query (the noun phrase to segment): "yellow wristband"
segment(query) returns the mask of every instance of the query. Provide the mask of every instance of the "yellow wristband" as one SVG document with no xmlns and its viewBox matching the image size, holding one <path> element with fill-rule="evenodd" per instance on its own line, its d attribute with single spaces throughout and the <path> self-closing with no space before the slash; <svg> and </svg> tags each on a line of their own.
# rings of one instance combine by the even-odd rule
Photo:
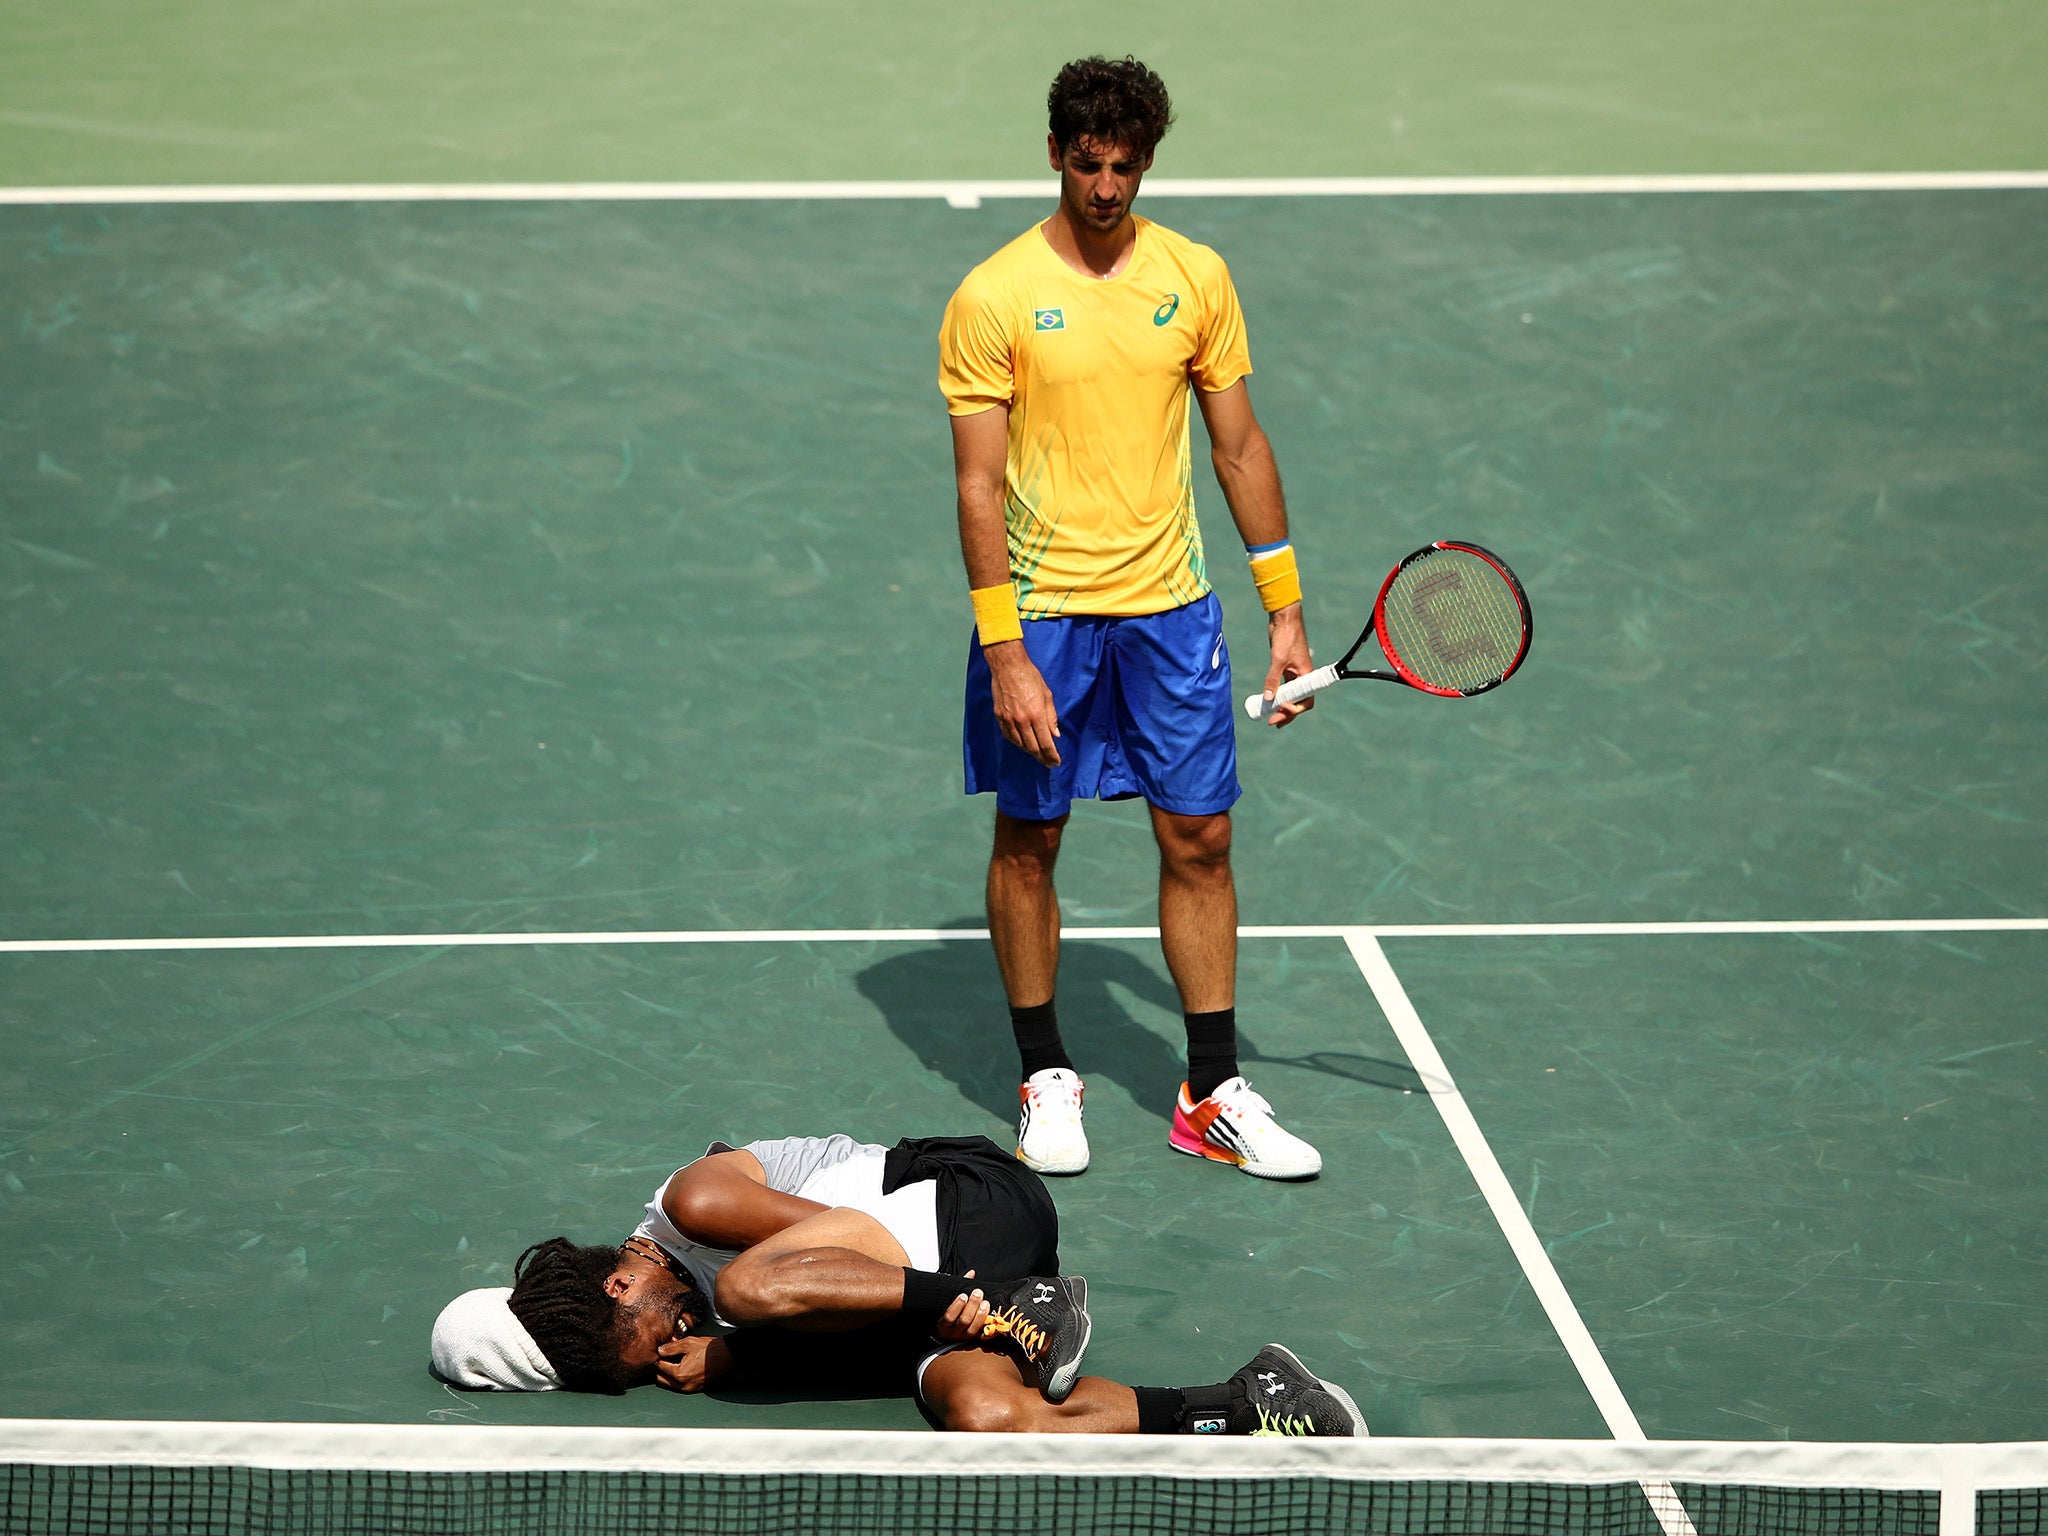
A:
<svg viewBox="0 0 2048 1536">
<path fill-rule="evenodd" d="M 1295 554 L 1290 544 L 1265 555 L 1250 557 L 1250 569 L 1265 611 L 1271 613 L 1303 600 Z"/>
<path fill-rule="evenodd" d="M 1006 582 L 998 585 L 972 590 L 970 594 L 974 609 L 979 641 L 984 646 L 1023 638 L 1013 582 Z"/>
</svg>

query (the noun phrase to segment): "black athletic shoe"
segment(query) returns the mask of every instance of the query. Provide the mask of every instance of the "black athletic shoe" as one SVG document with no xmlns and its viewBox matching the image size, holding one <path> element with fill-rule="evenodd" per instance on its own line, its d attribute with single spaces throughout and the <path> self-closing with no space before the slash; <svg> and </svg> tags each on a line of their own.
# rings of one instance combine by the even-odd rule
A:
<svg viewBox="0 0 2048 1536">
<path fill-rule="evenodd" d="M 1232 1376 L 1231 1385 L 1243 1394 L 1243 1404 L 1232 1409 L 1228 1433 L 1258 1436 L 1362 1437 L 1369 1433 L 1355 1401 L 1340 1387 L 1315 1377 L 1292 1352 L 1277 1343 L 1266 1345 L 1250 1363 Z"/>
<path fill-rule="evenodd" d="M 1037 1373 L 1041 1392 L 1052 1403 L 1066 1400 L 1080 1374 L 1081 1361 L 1093 1329 L 1086 1308 L 1086 1281 L 1080 1276 L 1032 1277 L 1017 1283 L 1013 1290 L 992 1308 L 986 1334 L 1008 1336 Z"/>
</svg>

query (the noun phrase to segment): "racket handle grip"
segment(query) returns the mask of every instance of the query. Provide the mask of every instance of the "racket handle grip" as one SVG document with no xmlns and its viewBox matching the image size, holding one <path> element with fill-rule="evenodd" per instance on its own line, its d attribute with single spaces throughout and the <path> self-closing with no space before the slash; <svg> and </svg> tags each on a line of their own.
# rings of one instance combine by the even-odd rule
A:
<svg viewBox="0 0 2048 1536">
<path fill-rule="evenodd" d="M 1338 666 L 1331 664 L 1284 682 L 1276 691 L 1275 697 L 1269 702 L 1261 691 L 1245 698 L 1244 707 L 1247 715 L 1254 720 L 1263 720 L 1281 706 L 1299 701 L 1335 683 L 1340 677 Z"/>
</svg>

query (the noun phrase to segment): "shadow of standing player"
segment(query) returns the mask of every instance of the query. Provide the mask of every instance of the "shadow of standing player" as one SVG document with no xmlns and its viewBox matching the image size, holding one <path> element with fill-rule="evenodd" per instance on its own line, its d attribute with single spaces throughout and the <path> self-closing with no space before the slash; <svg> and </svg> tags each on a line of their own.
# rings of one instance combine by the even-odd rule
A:
<svg viewBox="0 0 2048 1536">
<path fill-rule="evenodd" d="M 1018 1059 L 1007 1025 L 1007 1007 L 994 957 L 986 943 L 947 941 L 932 948 L 891 955 L 856 974 L 856 985 L 923 1065 L 954 1083 L 964 1098 L 1004 1121 L 1017 1115 Z M 1097 942 L 1069 940 L 1062 943 L 1058 989 L 1061 1031 L 1084 1079 L 1114 1080 L 1145 1111 L 1168 1123 L 1176 1089 L 1185 1077 L 1184 1048 L 1143 1025 L 1119 1000 L 1111 984 L 1179 1019 L 1180 1002 L 1171 982 L 1124 949 Z M 1409 1065 L 1342 1052 L 1320 1051 L 1301 1057 L 1265 1056 L 1239 1029 L 1240 1064 L 1255 1083 L 1261 1066 L 1287 1066 L 1342 1077 L 1374 1087 L 1410 1092 L 1422 1085 Z"/>
<path fill-rule="evenodd" d="M 860 991 L 881 1011 L 892 1032 L 931 1070 L 953 1082 L 966 1099 L 1008 1122 L 1017 1117 L 1019 1066 L 999 974 L 988 944 L 950 941 L 931 948 L 896 954 L 864 969 L 855 978 Z M 1181 1050 L 1135 1019 L 1109 989 L 1112 982 L 1179 1017 L 1179 1001 L 1171 984 L 1128 953 L 1101 943 L 1067 941 L 1061 946 L 1058 997 L 1062 1032 L 1084 1078 L 1100 1077 L 1120 1083 L 1135 1101 L 1167 1119 L 1174 1089 L 1184 1076 Z"/>
</svg>

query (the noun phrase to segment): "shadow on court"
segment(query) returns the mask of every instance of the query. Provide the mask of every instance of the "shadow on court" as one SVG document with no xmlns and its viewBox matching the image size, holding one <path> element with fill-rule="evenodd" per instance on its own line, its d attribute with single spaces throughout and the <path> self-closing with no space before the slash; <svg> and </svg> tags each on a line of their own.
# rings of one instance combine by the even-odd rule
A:
<svg viewBox="0 0 2048 1536">
<path fill-rule="evenodd" d="M 855 984 L 925 1067 L 952 1082 L 968 1100 L 1005 1121 L 1017 1113 L 1017 1056 L 1007 1025 L 1006 1004 L 994 958 L 985 944 L 951 942 L 888 957 L 858 973 Z M 1118 996 L 1118 990 L 1179 1018 L 1180 1002 L 1171 982 L 1125 948 L 1097 942 L 1066 941 L 1061 949 L 1057 998 L 1062 1036 L 1083 1077 L 1115 1081 L 1140 1106 L 1164 1123 L 1170 1119 L 1174 1088 L 1185 1078 L 1184 1046 L 1141 1022 Z M 1260 1066 L 1286 1065 L 1396 1091 L 1415 1092 L 1422 1081 L 1408 1064 L 1342 1052 L 1316 1051 L 1298 1057 L 1265 1053 L 1240 1025 L 1240 1065 L 1256 1085 Z"/>
</svg>

